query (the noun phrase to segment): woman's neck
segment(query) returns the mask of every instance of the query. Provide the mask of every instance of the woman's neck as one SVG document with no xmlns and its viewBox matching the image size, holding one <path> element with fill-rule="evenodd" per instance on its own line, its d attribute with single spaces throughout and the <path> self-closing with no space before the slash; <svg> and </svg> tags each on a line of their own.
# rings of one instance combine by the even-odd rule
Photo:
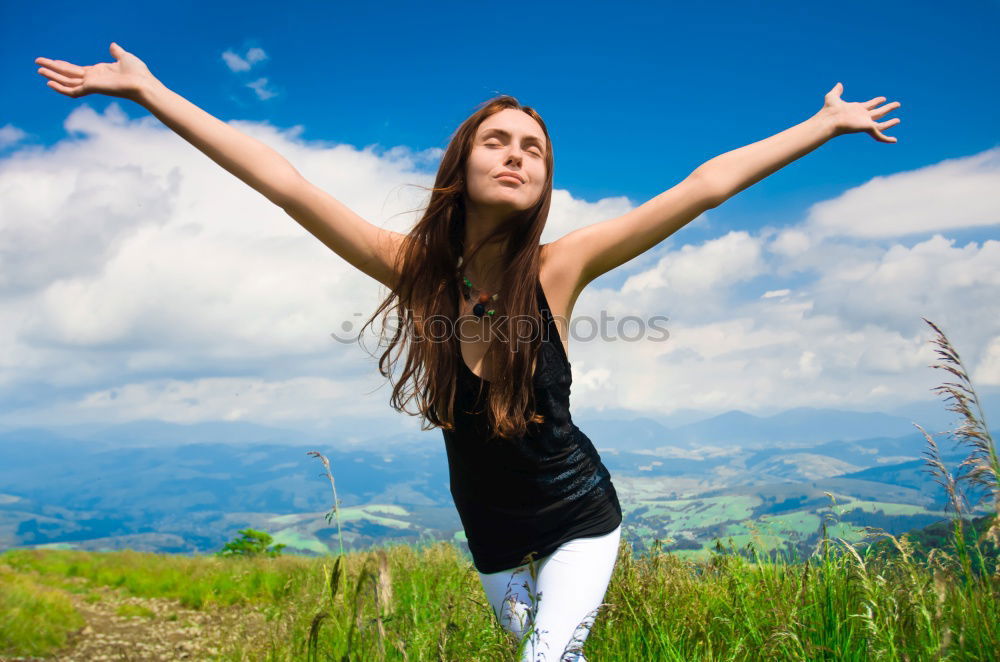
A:
<svg viewBox="0 0 1000 662">
<path fill-rule="evenodd" d="M 506 242 L 494 240 L 483 246 L 472 257 L 472 253 L 480 239 L 469 232 L 466 232 L 462 262 L 463 271 L 477 289 L 495 292 L 502 282 L 504 267 Z"/>
</svg>

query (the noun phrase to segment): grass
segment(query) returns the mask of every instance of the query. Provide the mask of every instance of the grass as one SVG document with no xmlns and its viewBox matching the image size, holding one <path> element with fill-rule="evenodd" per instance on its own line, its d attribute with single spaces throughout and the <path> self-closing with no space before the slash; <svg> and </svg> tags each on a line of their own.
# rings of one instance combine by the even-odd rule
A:
<svg viewBox="0 0 1000 662">
<path fill-rule="evenodd" d="M 123 604 L 117 607 L 116 612 L 118 616 L 129 618 L 155 618 L 155 612 L 151 609 L 142 605 L 132 604 Z"/>
<path fill-rule="evenodd" d="M 603 606 L 585 644 L 590 660 L 805 660 L 838 661 L 998 660 L 1000 648 L 1000 517 L 969 533 L 963 485 L 985 486 L 999 513 L 996 451 L 971 384 L 957 354 L 937 327 L 929 322 L 937 333 L 942 367 L 958 379 L 941 387 L 961 421 L 951 435 L 972 449 L 955 476 L 941 463 L 934 437 L 926 433 L 928 470 L 948 492 L 952 507 L 951 542 L 920 556 L 908 536 L 895 537 L 868 527 L 862 543 L 847 542 L 841 534 L 851 525 L 838 521 L 835 508 L 824 516 L 822 540 L 803 563 L 772 554 L 755 526 L 746 545 L 717 546 L 708 561 L 691 561 L 663 551 L 662 542 L 638 556 L 624 538 Z M 263 614 L 263 630 L 237 640 L 219 653 L 217 660 L 467 660 L 518 661 L 517 643 L 497 625 L 473 567 L 454 544 L 442 542 L 419 549 L 402 545 L 328 557 L 188 557 L 127 552 L 95 553 L 60 550 L 11 550 L 0 557 L 0 654 L 39 654 L 59 648 L 67 632 L 82 625 L 59 581 L 83 577 L 86 585 L 75 589 L 85 595 L 97 585 L 117 587 L 136 597 L 171 597 L 192 608 L 205 609 L 228 605 Z"/>
<path fill-rule="evenodd" d="M 624 540 L 602 611 L 586 641 L 588 659 L 727 660 L 992 660 L 1000 646 L 996 573 L 965 581 L 959 556 L 940 551 L 929 563 L 918 563 L 906 552 L 908 540 L 888 537 L 902 554 L 875 553 L 828 539 L 805 564 L 760 561 L 752 547 L 721 550 L 708 562 L 688 562 L 659 549 L 635 558 Z M 438 660 L 516 660 L 514 642 L 497 627 L 473 568 L 450 542 L 418 550 L 402 545 L 332 558 L 211 559 L 125 552 L 93 553 L 56 550 L 12 550 L 0 557 L 22 586 L 29 570 L 53 577 L 86 576 L 137 597 L 176 597 L 181 593 L 169 582 L 155 580 L 158 573 L 191 575 L 189 591 L 210 597 L 201 602 L 202 610 L 236 602 L 233 598 L 246 589 L 241 609 L 263 612 L 267 629 L 246 646 L 238 643 L 218 656 L 220 660 L 338 660 L 347 659 Z M 4 592 L 0 641 L 18 644 L 5 654 L 38 654 L 57 648 L 64 639 L 54 632 L 81 627 L 56 589 L 31 583 L 19 593 Z M 270 582 L 288 584 L 286 593 L 259 589 L 251 600 L 249 586 L 265 587 Z M 25 604 L 21 611 L 11 611 L 10 598 Z M 46 627 L 53 635 L 39 637 Z"/>
<path fill-rule="evenodd" d="M 0 556 L 0 561 L 15 571 L 26 572 L 34 571 L 46 577 L 83 578 L 93 585 L 124 589 L 128 594 L 138 597 L 161 597 L 177 599 L 182 607 L 198 609 L 214 605 L 251 604 L 257 602 L 280 602 L 299 590 L 296 584 L 308 581 L 307 572 L 300 560 L 293 557 L 277 557 L 272 564 L 249 566 L 214 557 L 192 557 L 163 555 L 131 551 L 113 552 L 88 552 L 65 550 L 11 550 Z"/>
<path fill-rule="evenodd" d="M 17 573 L 0 562 L 0 655 L 10 653 L 21 655 L 41 655 L 64 646 L 69 632 L 85 625 L 84 620 L 74 609 L 67 592 L 33 581 L 30 577 Z"/>
</svg>

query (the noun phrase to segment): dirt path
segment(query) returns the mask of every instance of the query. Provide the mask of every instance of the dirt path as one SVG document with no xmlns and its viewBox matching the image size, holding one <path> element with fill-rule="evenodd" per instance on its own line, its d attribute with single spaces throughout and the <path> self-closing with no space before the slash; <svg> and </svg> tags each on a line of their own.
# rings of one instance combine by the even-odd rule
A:
<svg viewBox="0 0 1000 662">
<path fill-rule="evenodd" d="M 256 610 L 242 606 L 223 607 L 213 606 L 201 611 L 183 608 L 176 599 L 128 597 L 122 590 L 95 586 L 88 593 L 100 595 L 101 600 L 91 602 L 85 599 L 88 594 L 69 593 L 74 606 L 86 621 L 84 628 L 70 634 L 67 647 L 47 658 L 20 658 L 0 656 L 0 662 L 19 662 L 31 660 L 56 660 L 68 662 L 163 662 L 179 660 L 210 660 L 234 641 L 240 641 L 246 650 L 263 651 L 267 649 L 267 626 L 264 616 Z M 135 616 L 118 615 L 119 608 L 142 614 Z"/>
</svg>

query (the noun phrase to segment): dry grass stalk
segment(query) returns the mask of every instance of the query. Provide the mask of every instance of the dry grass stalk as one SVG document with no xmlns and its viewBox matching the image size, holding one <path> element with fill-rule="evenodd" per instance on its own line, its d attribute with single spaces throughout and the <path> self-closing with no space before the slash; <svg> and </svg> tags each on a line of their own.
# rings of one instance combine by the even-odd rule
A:
<svg viewBox="0 0 1000 662">
<path fill-rule="evenodd" d="M 929 367 L 943 370 L 955 376 L 958 381 L 945 383 L 932 389 L 948 402 L 947 409 L 959 415 L 959 423 L 948 433 L 957 439 L 958 444 L 964 444 L 971 450 L 959 466 L 959 471 L 968 470 L 953 481 L 955 485 L 961 481 L 986 488 L 986 493 L 971 506 L 976 507 L 987 494 L 992 497 L 996 515 L 984 536 L 1000 547 L 1000 487 L 997 482 L 1000 471 L 1000 460 L 979 399 L 968 373 L 957 351 L 940 328 L 928 319 L 922 318 L 934 331 L 937 336 L 931 341 L 940 360 Z M 939 476 L 943 468 L 938 454 L 928 462 Z M 918 426 L 931 446 L 933 453 L 937 454 L 937 448 L 930 436 Z M 953 498 L 953 502 L 960 502 L 961 498 Z"/>
<path fill-rule="evenodd" d="M 924 461 L 928 468 L 922 471 L 930 474 L 936 482 L 946 490 L 951 507 L 959 519 L 966 510 L 967 502 L 959 487 L 958 481 L 946 467 L 941 457 L 938 445 L 931 434 L 918 424 L 914 423 L 913 425 L 924 435 L 928 447 L 923 453 L 926 457 Z"/>
<path fill-rule="evenodd" d="M 323 464 L 325 469 L 325 474 L 330 482 L 333 495 L 333 509 L 326 514 L 326 519 L 329 524 L 334 517 L 337 523 L 338 535 L 340 550 L 340 555 L 344 556 L 343 540 L 340 520 L 339 517 L 339 502 L 336 491 L 334 478 L 331 471 L 330 463 L 327 457 L 318 451 L 309 451 L 306 455 L 319 458 Z"/>
<path fill-rule="evenodd" d="M 393 597 L 391 571 L 389 565 L 388 555 L 384 549 L 380 549 L 375 552 L 377 563 L 377 602 L 380 607 L 379 611 L 387 617 L 392 615 L 393 611 Z"/>
<path fill-rule="evenodd" d="M 945 395 L 945 402 L 950 402 L 947 409 L 959 415 L 959 423 L 944 433 L 956 439 L 956 446 L 964 444 L 971 450 L 960 464 L 954 477 L 945 467 L 933 436 L 914 422 L 927 441 L 926 462 L 935 480 L 947 490 L 949 500 L 955 512 L 954 525 L 954 541 L 959 560 L 967 575 L 971 575 L 971 562 L 965 541 L 963 513 L 976 508 L 987 495 L 992 496 L 995 513 L 990 524 L 974 544 L 982 561 L 982 554 L 979 545 L 983 540 L 990 540 L 995 546 L 1000 547 L 1000 491 L 997 479 L 1000 467 L 994 442 L 975 388 L 958 352 L 938 326 L 926 318 L 921 318 L 938 334 L 931 341 L 937 348 L 938 362 L 929 366 L 953 374 L 959 381 L 945 383 L 932 389 L 936 393 Z M 971 507 L 961 489 L 962 481 L 987 488 Z"/>
</svg>

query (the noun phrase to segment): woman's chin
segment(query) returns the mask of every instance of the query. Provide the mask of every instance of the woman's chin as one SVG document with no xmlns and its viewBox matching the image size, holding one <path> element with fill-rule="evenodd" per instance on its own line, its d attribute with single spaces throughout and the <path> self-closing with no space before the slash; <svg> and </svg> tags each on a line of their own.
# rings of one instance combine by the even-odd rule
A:
<svg viewBox="0 0 1000 662">
<path fill-rule="evenodd" d="M 523 196 L 499 195 L 492 195 L 487 198 L 473 201 L 475 204 L 483 208 L 495 209 L 514 212 L 522 211 L 531 207 L 531 202 L 524 199 Z"/>
</svg>

